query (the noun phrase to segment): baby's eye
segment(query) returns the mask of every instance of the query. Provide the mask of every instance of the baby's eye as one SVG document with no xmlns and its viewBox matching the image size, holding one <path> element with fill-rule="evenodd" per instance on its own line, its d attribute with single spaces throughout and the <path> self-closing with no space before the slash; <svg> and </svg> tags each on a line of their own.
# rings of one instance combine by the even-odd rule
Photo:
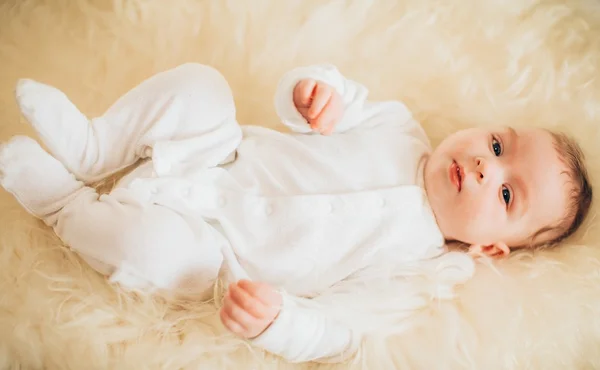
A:
<svg viewBox="0 0 600 370">
<path fill-rule="evenodd" d="M 502 147 L 500 143 L 497 139 L 493 138 L 492 139 L 492 147 L 493 151 L 496 156 L 500 156 L 502 153 Z"/>
<path fill-rule="evenodd" d="M 502 189 L 502 197 L 507 206 L 508 205 L 511 199 L 511 194 L 509 189 L 505 186 L 503 186 Z"/>
</svg>

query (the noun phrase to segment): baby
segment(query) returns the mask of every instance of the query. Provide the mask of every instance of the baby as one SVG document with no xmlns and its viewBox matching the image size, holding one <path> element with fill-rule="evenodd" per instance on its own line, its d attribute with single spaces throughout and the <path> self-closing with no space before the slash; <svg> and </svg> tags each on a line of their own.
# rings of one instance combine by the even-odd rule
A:
<svg viewBox="0 0 600 370">
<path fill-rule="evenodd" d="M 290 361 L 333 360 L 356 350 L 357 333 L 322 313 L 292 303 L 291 297 L 313 297 L 371 266 L 400 265 L 444 255 L 446 242 L 455 241 L 468 245 L 471 253 L 501 258 L 515 248 L 531 248 L 555 244 L 577 230 L 589 210 L 592 194 L 579 146 L 565 136 L 540 129 L 469 129 L 447 137 L 433 152 L 425 132 L 404 105 L 398 101 L 368 102 L 366 87 L 343 77 L 334 66 L 320 65 L 297 68 L 284 75 L 276 90 L 275 107 L 281 120 L 293 133 L 284 133 L 260 127 L 238 125 L 232 92 L 222 75 L 208 65 L 186 64 L 153 76 L 120 98 L 103 116 L 89 120 L 58 89 L 30 80 L 18 81 L 17 100 L 22 111 L 51 154 L 43 150 L 35 140 L 20 135 L 13 138 L 0 149 L 0 182 L 29 212 L 53 228 L 57 235 L 92 267 L 128 290 L 206 291 L 220 275 L 230 282 L 219 317 L 229 330 Z M 148 159 L 120 180 L 109 194 L 99 195 L 90 185 L 141 160 Z"/>
</svg>

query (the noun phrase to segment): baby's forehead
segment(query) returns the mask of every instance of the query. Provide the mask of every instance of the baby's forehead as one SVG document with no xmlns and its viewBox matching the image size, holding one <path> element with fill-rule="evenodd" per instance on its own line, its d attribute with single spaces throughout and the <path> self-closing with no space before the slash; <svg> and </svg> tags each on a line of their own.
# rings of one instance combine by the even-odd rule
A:
<svg viewBox="0 0 600 370">
<path fill-rule="evenodd" d="M 518 162 L 527 167 L 532 174 L 549 174 L 553 171 L 555 175 L 563 174 L 568 167 L 564 153 L 559 146 L 551 133 L 545 130 L 536 128 L 506 128 L 511 132 L 510 143 L 511 148 L 518 157 Z"/>
<path fill-rule="evenodd" d="M 530 129 L 514 129 L 517 135 L 514 139 L 514 151 L 515 156 L 512 160 L 511 166 L 516 169 L 523 184 L 525 196 L 529 207 L 531 216 L 546 225 L 550 224 L 563 217 L 569 206 L 569 195 L 573 191 L 572 173 L 559 146 L 557 146 L 552 134 L 542 129 Z"/>
<path fill-rule="evenodd" d="M 534 127 L 518 127 L 507 125 L 503 125 L 505 126 L 501 126 L 502 129 L 517 135 L 520 137 L 522 136 L 527 137 L 543 137 L 549 140 L 553 140 L 552 134 L 548 130 L 540 128 Z"/>
</svg>

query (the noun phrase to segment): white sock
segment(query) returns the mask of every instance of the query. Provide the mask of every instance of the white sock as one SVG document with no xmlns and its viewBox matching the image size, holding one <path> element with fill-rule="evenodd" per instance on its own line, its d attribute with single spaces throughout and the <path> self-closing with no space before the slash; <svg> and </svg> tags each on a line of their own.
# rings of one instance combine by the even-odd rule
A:
<svg viewBox="0 0 600 370">
<path fill-rule="evenodd" d="M 28 79 L 20 79 L 16 88 L 16 98 L 22 113 L 39 135 L 44 144 L 55 157 L 62 162 L 67 169 L 76 175 L 80 172 L 79 165 L 82 160 L 81 156 L 86 152 L 85 148 L 94 137 L 88 118 L 79 111 L 63 92 L 51 86 Z"/>
<path fill-rule="evenodd" d="M 8 142 L 0 146 L 0 184 L 5 190 L 13 195 L 26 210 L 36 217 L 41 219 L 49 225 L 54 226 L 56 215 L 66 204 L 83 192 L 95 190 L 86 187 L 79 181 L 56 159 L 48 153 L 34 140 L 25 136 L 15 136 Z"/>
</svg>

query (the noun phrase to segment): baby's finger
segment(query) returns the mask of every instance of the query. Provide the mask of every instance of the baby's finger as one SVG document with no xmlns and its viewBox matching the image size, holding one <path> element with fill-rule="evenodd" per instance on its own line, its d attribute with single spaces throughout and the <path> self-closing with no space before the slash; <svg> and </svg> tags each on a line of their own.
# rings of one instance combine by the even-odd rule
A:
<svg viewBox="0 0 600 370">
<path fill-rule="evenodd" d="M 229 316 L 227 312 L 224 308 L 221 308 L 219 314 L 221 321 L 226 328 L 233 333 L 238 335 L 242 335 L 245 331 L 245 329 Z"/>
<path fill-rule="evenodd" d="M 320 83 L 318 83 L 315 90 L 312 103 L 309 109 L 308 114 L 309 119 L 314 119 L 321 113 L 323 109 L 330 99 L 332 95 L 332 89 L 327 85 Z"/>
<path fill-rule="evenodd" d="M 273 308 L 267 306 L 262 302 L 258 299 L 252 296 L 244 289 L 235 284 L 230 285 L 230 296 L 234 303 L 243 309 L 253 317 L 261 320 L 265 318 L 272 317 L 273 313 Z"/>
<path fill-rule="evenodd" d="M 255 329 L 254 328 L 257 324 L 259 320 L 258 320 L 247 312 L 241 307 L 235 303 L 233 299 L 229 298 L 224 301 L 223 309 L 226 313 L 228 317 L 234 321 L 246 331 Z"/>
<path fill-rule="evenodd" d="M 267 284 L 254 282 L 247 280 L 241 280 L 238 282 L 238 286 L 246 291 L 249 295 L 254 297 L 263 303 L 266 307 L 273 307 L 279 309 L 282 303 L 282 299 L 280 294 Z"/>
<path fill-rule="evenodd" d="M 333 104 L 333 99 L 330 99 L 326 106 L 324 108 L 319 116 L 315 120 L 319 129 L 319 133 L 326 134 L 331 133 L 334 127 L 335 120 L 337 119 L 337 113 Z"/>
<path fill-rule="evenodd" d="M 313 93 L 316 86 L 316 81 L 311 79 L 305 79 L 307 80 L 302 80 L 294 91 L 295 96 L 294 100 L 298 108 L 299 107 L 309 107 L 311 102 Z"/>
</svg>

